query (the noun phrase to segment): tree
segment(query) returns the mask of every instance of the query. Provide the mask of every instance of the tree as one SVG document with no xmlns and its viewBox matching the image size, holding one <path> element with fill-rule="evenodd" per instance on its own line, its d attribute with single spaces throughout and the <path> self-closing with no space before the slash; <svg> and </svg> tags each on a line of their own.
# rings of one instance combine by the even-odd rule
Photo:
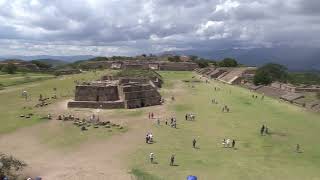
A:
<svg viewBox="0 0 320 180">
<path fill-rule="evenodd" d="M 254 77 L 253 81 L 255 85 L 267 85 L 272 83 L 272 79 L 267 72 L 262 70 L 263 71 L 257 71 Z"/>
<path fill-rule="evenodd" d="M 14 74 L 17 70 L 17 66 L 12 63 L 7 63 L 9 64 L 4 65 L 2 69 L 3 72 L 7 72 L 9 74 Z"/>
<path fill-rule="evenodd" d="M 219 61 L 219 66 L 224 67 L 234 67 L 238 66 L 238 63 L 235 59 L 231 58 L 227 58 L 223 59 L 220 63 Z"/>
<path fill-rule="evenodd" d="M 258 69 L 256 73 L 254 78 L 254 82 L 256 85 L 261 84 L 267 85 L 275 81 L 285 82 L 288 78 L 288 74 L 287 69 L 285 66 L 278 64 L 273 63 L 269 63 L 259 68 Z"/>
<path fill-rule="evenodd" d="M 20 171 L 25 167 L 28 165 L 22 161 L 19 160 L 11 156 L 10 156 L 3 154 L 0 153 L 0 179 L 4 179 L 2 178 L 7 177 L 10 179 L 17 179 L 19 175 L 19 171 Z"/>
<path fill-rule="evenodd" d="M 45 63 L 38 60 L 32 60 L 31 63 L 36 65 L 37 66 L 41 69 L 49 69 L 53 66 L 51 64 Z"/>
<path fill-rule="evenodd" d="M 190 58 L 191 61 L 195 61 L 198 60 L 198 56 L 194 55 L 191 55 Z"/>
<path fill-rule="evenodd" d="M 180 62 L 180 57 L 178 56 L 170 56 L 169 58 L 168 56 L 168 61 L 173 62 Z"/>
</svg>

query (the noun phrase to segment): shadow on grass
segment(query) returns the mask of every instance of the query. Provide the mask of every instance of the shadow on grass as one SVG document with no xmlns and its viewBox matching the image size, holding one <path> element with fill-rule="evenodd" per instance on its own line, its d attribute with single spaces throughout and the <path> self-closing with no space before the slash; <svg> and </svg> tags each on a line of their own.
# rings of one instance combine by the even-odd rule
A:
<svg viewBox="0 0 320 180">
<path fill-rule="evenodd" d="M 151 174 L 140 169 L 133 168 L 131 171 L 131 172 L 136 178 L 136 180 L 161 180 L 160 178 Z"/>
</svg>

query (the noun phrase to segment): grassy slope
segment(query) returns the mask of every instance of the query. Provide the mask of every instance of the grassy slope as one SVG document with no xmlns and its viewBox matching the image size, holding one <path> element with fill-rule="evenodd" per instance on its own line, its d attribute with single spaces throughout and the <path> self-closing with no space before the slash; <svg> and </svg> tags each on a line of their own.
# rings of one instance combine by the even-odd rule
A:
<svg viewBox="0 0 320 180">
<path fill-rule="evenodd" d="M 302 109 L 267 97 L 264 101 L 251 99 L 251 94 L 248 90 L 237 87 L 224 85 L 213 81 L 210 85 L 204 84 L 196 84 L 195 90 L 183 83 L 184 92 L 181 92 L 176 103 L 170 106 L 170 111 L 175 111 L 178 119 L 178 130 L 172 129 L 164 125 L 160 127 L 154 126 L 153 130 L 157 143 L 142 147 L 137 151 L 136 156 L 132 157 L 133 161 L 132 167 L 164 179 L 184 179 L 188 175 L 193 174 L 204 180 L 215 179 L 242 179 L 251 180 L 284 179 L 298 180 L 303 179 L 320 179 L 320 173 L 318 169 L 320 165 L 320 146 L 317 135 L 320 128 L 320 114 L 306 112 Z M 192 73 L 180 72 L 174 73 L 162 72 L 167 87 L 173 86 L 176 79 L 184 79 L 192 77 Z M 237 150 L 220 148 L 222 138 L 231 138 L 237 140 Z M 266 124 L 274 135 L 261 137 L 258 132 L 262 124 Z M 195 112 L 198 119 L 194 122 L 183 121 L 185 112 Z M 177 167 L 168 167 L 169 158 L 172 153 L 176 154 Z M 151 165 L 148 161 L 149 152 L 154 152 L 159 164 Z M 191 148 L 191 142 L 195 136 L 198 140 L 200 149 L 196 150 Z M 228 105 L 233 113 L 226 114 L 221 112 L 222 104 Z M 294 152 L 296 143 L 300 143 L 304 152 L 299 154 Z M 221 104 L 217 105 L 212 105 L 209 100 L 214 96 Z M 213 89 L 214 85 L 221 87 L 222 91 L 216 93 Z M 169 95 L 168 90 L 163 89 L 164 95 Z"/>
<path fill-rule="evenodd" d="M 37 101 L 40 93 L 45 97 L 51 97 L 53 94 L 53 88 L 57 88 L 57 93 L 58 97 L 72 97 L 74 88 L 74 80 L 81 80 L 96 79 L 100 77 L 101 73 L 95 74 L 90 72 L 90 73 L 66 76 L 59 77 L 59 78 L 42 81 L 41 84 L 37 82 L 27 84 L 18 86 L 14 86 L 0 92 L 0 108 L 1 112 L 0 125 L 0 134 L 10 132 L 22 127 L 32 125 L 41 121 L 38 116 L 34 116 L 29 120 L 17 117 L 21 114 L 25 114 L 25 113 L 41 111 L 40 109 L 33 108 Z M 21 97 L 21 93 L 23 90 L 27 90 L 31 96 L 31 100 L 26 101 Z M 26 109 L 22 108 L 24 107 L 29 107 Z"/>
<path fill-rule="evenodd" d="M 0 85 L 1 83 L 4 87 L 18 85 L 33 82 L 45 80 L 50 79 L 55 77 L 53 75 L 36 73 L 17 73 L 15 74 L 0 74 Z"/>
</svg>

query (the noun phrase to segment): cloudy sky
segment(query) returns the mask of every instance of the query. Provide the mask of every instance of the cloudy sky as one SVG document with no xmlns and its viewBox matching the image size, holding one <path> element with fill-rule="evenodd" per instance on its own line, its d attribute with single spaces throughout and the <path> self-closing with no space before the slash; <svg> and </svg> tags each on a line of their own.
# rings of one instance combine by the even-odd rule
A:
<svg viewBox="0 0 320 180">
<path fill-rule="evenodd" d="M 108 56 L 113 55 L 134 55 L 144 53 L 153 53 L 176 50 L 197 49 L 214 49 L 289 46 L 320 47 L 320 0 L 0 0 L 0 55 L 83 55 L 87 54 Z"/>
</svg>

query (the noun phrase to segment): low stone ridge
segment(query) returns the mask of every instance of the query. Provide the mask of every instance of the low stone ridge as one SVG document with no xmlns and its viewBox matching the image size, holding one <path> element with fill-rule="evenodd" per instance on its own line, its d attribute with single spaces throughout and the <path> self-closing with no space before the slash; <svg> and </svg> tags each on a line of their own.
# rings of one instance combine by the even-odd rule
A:
<svg viewBox="0 0 320 180">
<path fill-rule="evenodd" d="M 304 98 L 304 95 L 303 94 L 295 93 L 288 93 L 280 97 L 282 99 L 287 101 L 292 102 L 295 100 L 299 99 Z"/>
</svg>

